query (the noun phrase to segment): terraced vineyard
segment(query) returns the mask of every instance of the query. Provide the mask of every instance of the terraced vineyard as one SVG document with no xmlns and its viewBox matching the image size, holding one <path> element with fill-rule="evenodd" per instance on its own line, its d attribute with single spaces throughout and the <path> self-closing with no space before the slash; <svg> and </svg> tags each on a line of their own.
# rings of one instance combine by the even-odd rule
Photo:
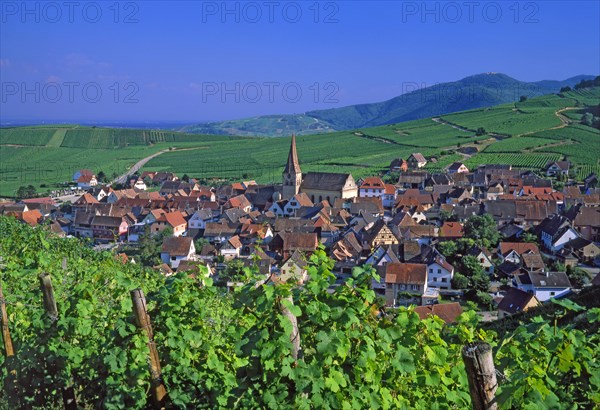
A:
<svg viewBox="0 0 600 410">
<path fill-rule="evenodd" d="M 583 104 L 594 105 L 594 97 L 596 105 L 600 100 L 600 91 L 594 89 L 595 91 L 586 90 L 570 92 L 563 97 L 554 94 L 534 98 L 512 104 L 506 104 L 493 107 L 467 111 L 459 113 L 441 116 L 445 120 L 472 129 L 483 128 L 487 131 L 512 136 L 539 132 L 563 125 L 556 112 L 562 108 L 583 106 Z"/>
<path fill-rule="evenodd" d="M 122 129 L 100 128 L 75 128 L 67 131 L 62 147 L 81 148 L 101 148 L 108 149 L 139 145 L 147 145 L 165 142 L 169 143 L 174 142 L 197 141 L 199 137 L 193 135 L 173 132 L 154 130 Z"/>
<path fill-rule="evenodd" d="M 582 165 L 577 168 L 577 177 L 580 181 L 584 179 L 592 173 L 595 173 L 596 175 L 600 175 L 600 165 Z"/>
<path fill-rule="evenodd" d="M 486 148 L 484 152 L 487 153 L 511 153 L 520 152 L 534 148 L 538 149 L 547 145 L 559 143 L 554 139 L 548 139 L 530 136 L 524 136 L 520 137 L 515 137 L 502 140 L 495 143 Z M 570 141 L 565 141 L 566 143 L 570 143 Z"/>
<path fill-rule="evenodd" d="M 20 128 L 0 128 L 0 145 L 15 145 L 38 146 L 42 146 L 47 144 L 57 130 L 50 128 L 33 127 L 25 129 L 18 127 Z"/>
<path fill-rule="evenodd" d="M 472 132 L 462 131 L 446 125 L 434 122 L 430 119 L 416 121 L 360 130 L 358 130 L 372 137 L 379 137 L 387 139 L 396 143 L 421 148 L 437 148 L 450 146 L 460 144 L 472 143 L 487 138 L 486 136 L 477 136 Z"/>
<path fill-rule="evenodd" d="M 482 153 L 467 160 L 465 163 L 469 168 L 475 168 L 479 165 L 484 164 L 507 164 L 518 168 L 537 169 L 537 170 L 541 169 L 546 165 L 548 161 L 556 161 L 561 159 L 561 155 L 548 153 L 534 154 L 529 154 L 525 155 L 518 153 L 507 154 L 503 153 L 493 154 Z"/>
</svg>

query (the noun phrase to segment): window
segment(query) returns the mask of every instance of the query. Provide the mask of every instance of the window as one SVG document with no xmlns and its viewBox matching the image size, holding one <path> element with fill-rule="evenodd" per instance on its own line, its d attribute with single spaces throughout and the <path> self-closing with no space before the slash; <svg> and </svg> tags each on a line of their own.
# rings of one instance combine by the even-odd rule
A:
<svg viewBox="0 0 600 410">
<path fill-rule="evenodd" d="M 555 292 L 550 292 L 550 296 L 555 296 Z"/>
<path fill-rule="evenodd" d="M 438 273 L 437 271 L 438 274 L 441 273 L 441 269 L 438 269 Z"/>
<path fill-rule="evenodd" d="M 437 279 L 439 278 L 435 277 L 433 278 L 433 282 L 437 282 Z"/>
<path fill-rule="evenodd" d="M 418 285 L 412 285 L 412 290 L 418 290 Z"/>
<path fill-rule="evenodd" d="M 429 271 L 429 273 L 433 273 L 433 268 L 430 268 Z"/>
<path fill-rule="evenodd" d="M 171 258 L 172 261 L 176 261 L 176 257 L 174 256 L 172 257 Z"/>
<path fill-rule="evenodd" d="M 443 278 L 440 280 L 444 283 L 446 283 L 447 282 L 447 278 Z"/>
<path fill-rule="evenodd" d="M 406 288 L 406 285 L 402 284 L 401 286 L 400 284 L 400 289 L 403 290 L 407 289 Z"/>
</svg>

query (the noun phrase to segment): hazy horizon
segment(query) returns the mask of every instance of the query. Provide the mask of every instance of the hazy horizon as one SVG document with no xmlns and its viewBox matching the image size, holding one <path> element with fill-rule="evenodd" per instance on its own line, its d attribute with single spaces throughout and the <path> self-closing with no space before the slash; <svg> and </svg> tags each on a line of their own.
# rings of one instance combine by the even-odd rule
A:
<svg viewBox="0 0 600 410">
<path fill-rule="evenodd" d="M 384 101 L 407 92 L 407 87 L 425 87 L 487 72 L 500 72 L 521 81 L 562 80 L 581 74 L 598 75 L 600 2 L 426 2 L 258 2 L 147 2 L 85 3 L 2 2 L 0 33 L 0 68 L 2 75 L 0 123 L 21 122 L 134 123 L 189 123 L 227 120 L 273 114 L 297 114 L 313 110 Z"/>
</svg>

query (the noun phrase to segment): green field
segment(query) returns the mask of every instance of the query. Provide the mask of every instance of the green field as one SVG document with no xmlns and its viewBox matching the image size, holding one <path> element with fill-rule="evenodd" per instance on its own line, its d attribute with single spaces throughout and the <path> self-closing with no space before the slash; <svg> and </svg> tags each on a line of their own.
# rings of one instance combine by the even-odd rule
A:
<svg viewBox="0 0 600 410">
<path fill-rule="evenodd" d="M 549 95 L 520 102 L 441 116 L 443 120 L 473 130 L 483 127 L 488 133 L 477 137 L 473 131 L 466 131 L 427 119 L 356 130 L 314 135 L 297 136 L 298 153 L 303 171 L 351 172 L 355 179 L 385 171 L 391 160 L 418 152 L 438 159 L 425 167 L 432 172 L 440 171 L 453 162 L 463 160 L 471 168 L 484 163 L 501 163 L 538 170 L 549 160 L 567 159 L 574 163 L 579 179 L 599 170 L 600 131 L 578 123 L 577 118 L 588 105 L 597 105 L 600 100 L 600 88 L 567 92 L 563 96 Z M 156 157 L 145 165 L 144 170 L 166 170 L 199 178 L 240 180 L 255 179 L 260 182 L 278 182 L 286 159 L 290 138 L 242 137 L 191 134 L 156 130 L 102 128 L 69 125 L 64 126 L 22 127 L 0 129 L 0 196 L 12 196 L 19 186 L 32 184 L 41 192 L 62 182 L 69 181 L 75 169 L 86 168 L 111 176 L 124 173 L 137 161 L 159 151 L 175 148 Z M 457 147 L 475 146 L 481 151 L 470 157 L 456 153 Z M 562 121 L 557 114 L 558 109 L 573 107 L 563 113 Z"/>
</svg>

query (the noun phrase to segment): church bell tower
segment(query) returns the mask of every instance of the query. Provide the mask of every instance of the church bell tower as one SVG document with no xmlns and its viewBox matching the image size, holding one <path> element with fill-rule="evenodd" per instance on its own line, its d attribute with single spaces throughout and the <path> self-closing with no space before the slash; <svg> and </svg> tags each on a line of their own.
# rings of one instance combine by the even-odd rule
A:
<svg viewBox="0 0 600 410">
<path fill-rule="evenodd" d="M 302 180 L 302 174 L 297 155 L 295 134 L 293 133 L 287 162 L 283 172 L 282 179 L 283 184 L 282 195 L 282 199 L 289 199 L 299 193 L 300 187 Z"/>
</svg>

